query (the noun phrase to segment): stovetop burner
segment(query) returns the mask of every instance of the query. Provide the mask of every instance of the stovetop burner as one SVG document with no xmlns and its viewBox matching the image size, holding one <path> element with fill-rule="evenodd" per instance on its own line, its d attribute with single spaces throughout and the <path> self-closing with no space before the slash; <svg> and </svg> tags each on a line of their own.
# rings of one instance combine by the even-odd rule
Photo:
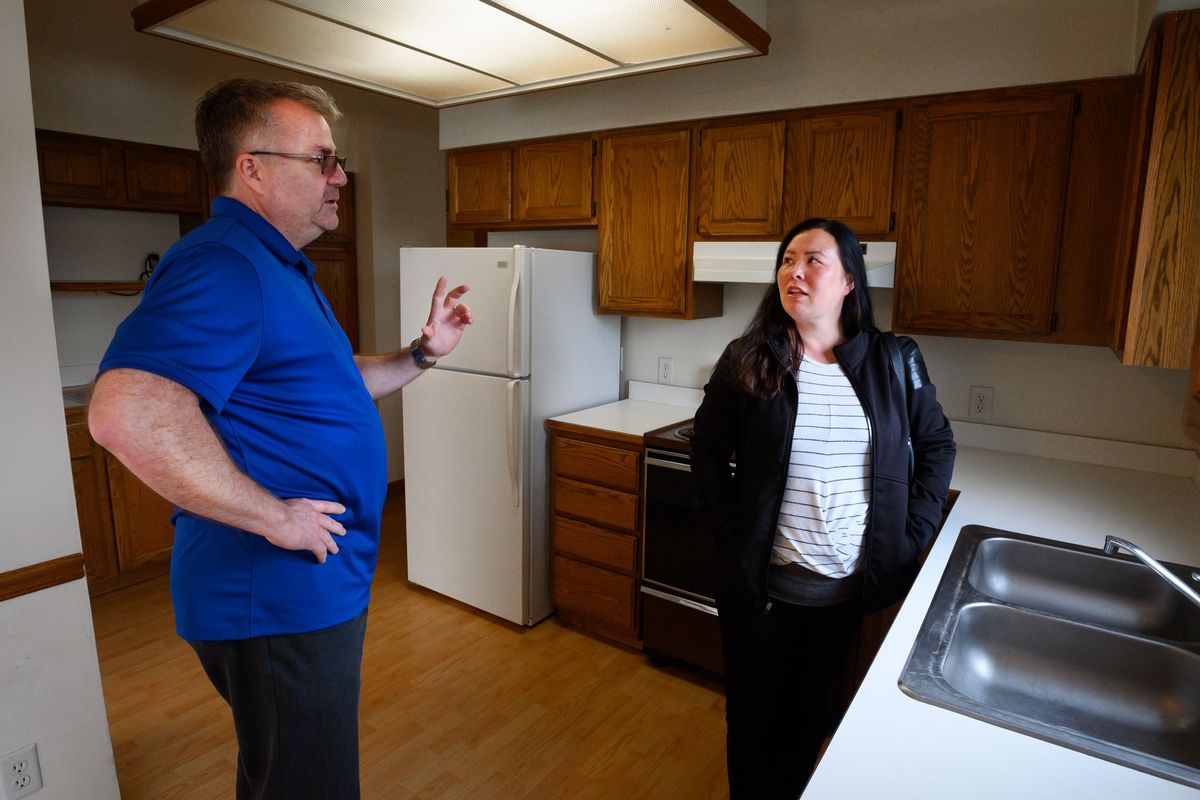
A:
<svg viewBox="0 0 1200 800">
<path fill-rule="evenodd" d="M 643 437 L 644 446 L 685 454 L 690 454 L 690 441 L 694 433 L 693 420 L 687 419 L 646 433 Z"/>
</svg>

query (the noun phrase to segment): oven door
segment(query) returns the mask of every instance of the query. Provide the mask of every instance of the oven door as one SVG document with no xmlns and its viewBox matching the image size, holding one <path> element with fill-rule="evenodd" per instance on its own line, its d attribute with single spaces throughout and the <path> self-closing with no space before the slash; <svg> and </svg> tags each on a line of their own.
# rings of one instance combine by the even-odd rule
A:
<svg viewBox="0 0 1200 800">
<path fill-rule="evenodd" d="M 641 599 L 642 603 L 643 647 L 653 661 L 678 660 L 718 674 L 722 672 L 721 640 L 715 598 L 717 582 L 715 542 L 701 523 L 701 515 L 696 505 L 689 458 L 685 454 L 649 449 L 645 453 L 645 478 L 644 527 Z"/>
</svg>

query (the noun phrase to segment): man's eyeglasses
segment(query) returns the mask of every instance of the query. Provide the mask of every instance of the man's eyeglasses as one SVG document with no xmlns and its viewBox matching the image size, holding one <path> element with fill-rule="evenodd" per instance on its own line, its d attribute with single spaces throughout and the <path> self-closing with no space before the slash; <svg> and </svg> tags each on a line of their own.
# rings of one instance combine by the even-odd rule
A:
<svg viewBox="0 0 1200 800">
<path fill-rule="evenodd" d="M 249 155 L 268 155 L 287 158 L 308 160 L 319 166 L 322 175 L 327 175 L 336 171 L 335 164 L 345 171 L 349 156 L 341 157 L 331 154 L 300 154 L 264 151 L 250 151 Z"/>
</svg>

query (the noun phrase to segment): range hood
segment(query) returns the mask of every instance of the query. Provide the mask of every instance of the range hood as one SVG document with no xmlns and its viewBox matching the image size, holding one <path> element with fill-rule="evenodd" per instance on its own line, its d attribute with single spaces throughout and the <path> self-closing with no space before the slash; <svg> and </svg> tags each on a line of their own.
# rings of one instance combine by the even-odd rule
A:
<svg viewBox="0 0 1200 800">
<path fill-rule="evenodd" d="M 693 256 L 694 282 L 752 283 L 774 283 L 775 261 L 779 246 L 779 241 L 730 242 L 699 241 L 694 243 Z M 871 287 L 891 288 L 894 284 L 894 271 L 896 255 L 896 242 L 863 242 L 864 258 L 868 272 L 868 282 Z"/>
</svg>

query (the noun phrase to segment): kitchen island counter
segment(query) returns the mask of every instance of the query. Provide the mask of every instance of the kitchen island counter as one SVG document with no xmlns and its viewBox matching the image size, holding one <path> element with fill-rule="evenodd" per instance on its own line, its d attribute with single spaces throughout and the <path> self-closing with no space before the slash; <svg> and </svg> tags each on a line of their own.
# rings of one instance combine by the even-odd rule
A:
<svg viewBox="0 0 1200 800">
<path fill-rule="evenodd" d="M 977 524 L 1100 548 L 1107 533 L 1127 538 L 1160 560 L 1200 566 L 1200 491 L 1192 478 L 984 449 L 960 445 L 951 486 L 962 492 L 853 702 L 802 798 L 808 800 L 856 797 L 946 799 L 1120 798 L 1200 798 L 1198 790 L 915 700 L 901 692 L 897 682 L 962 526 Z"/>
</svg>

